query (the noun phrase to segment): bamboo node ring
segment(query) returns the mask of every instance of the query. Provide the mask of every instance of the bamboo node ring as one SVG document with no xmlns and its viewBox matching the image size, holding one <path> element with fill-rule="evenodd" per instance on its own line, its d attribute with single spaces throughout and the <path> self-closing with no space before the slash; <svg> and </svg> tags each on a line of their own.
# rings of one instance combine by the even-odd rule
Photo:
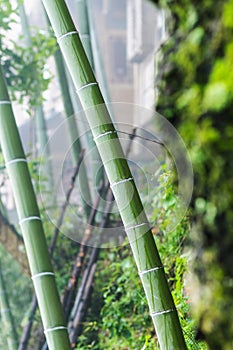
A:
<svg viewBox="0 0 233 350">
<path fill-rule="evenodd" d="M 64 326 L 58 326 L 50 328 L 49 328 L 45 330 L 44 329 L 44 333 L 47 333 L 59 330 L 67 330 L 68 328 Z"/>
<path fill-rule="evenodd" d="M 32 281 L 33 280 L 39 277 L 48 276 L 54 276 L 56 275 L 52 272 L 42 272 L 37 274 L 36 274 L 32 276 L 31 277 Z"/>
<path fill-rule="evenodd" d="M 18 163 L 22 162 L 27 163 L 27 160 L 24 158 L 15 158 L 17 159 L 13 159 L 5 162 L 6 167 L 7 166 L 14 163 Z"/>
<path fill-rule="evenodd" d="M 36 220 L 41 221 L 41 218 L 38 216 L 28 216 L 30 217 L 21 218 L 23 219 L 19 220 L 19 223 L 20 225 L 25 222 L 30 221 Z"/>
<path fill-rule="evenodd" d="M 73 31 L 66 33 L 58 37 L 57 36 L 57 40 L 58 42 L 65 37 L 70 36 L 75 34 L 79 34 L 79 32 L 77 31 Z"/>
<path fill-rule="evenodd" d="M 113 131 L 108 131 L 104 133 L 100 134 L 93 138 L 93 139 L 96 143 L 96 140 L 103 137 L 107 135 L 114 134 L 118 133 L 117 132 L 116 130 L 111 130 Z"/>
<path fill-rule="evenodd" d="M 110 185 L 111 189 L 116 186 L 120 184 L 127 183 L 125 182 L 133 181 L 133 178 L 126 178 L 128 179 L 123 179 L 117 182 L 115 182 Z"/>
<path fill-rule="evenodd" d="M 151 272 L 159 270 L 164 269 L 164 266 L 157 266 L 159 267 L 155 267 L 147 270 L 141 271 L 139 271 L 139 274 L 140 276 L 148 273 L 152 273 Z"/>
<path fill-rule="evenodd" d="M 125 229 L 126 231 L 134 229 L 147 225 L 149 229 L 149 224 L 147 223 L 140 223 L 142 224 L 133 225 L 135 226 L 126 227 Z"/>
<path fill-rule="evenodd" d="M 177 310 L 175 309 L 167 309 L 169 310 L 165 310 L 157 312 L 151 312 L 151 316 L 154 317 L 154 316 L 158 316 L 169 313 L 174 312 Z"/>
<path fill-rule="evenodd" d="M 98 85 L 98 82 L 92 82 L 87 84 L 86 84 L 77 89 L 76 92 L 78 93 L 82 90 L 90 86 Z"/>
<path fill-rule="evenodd" d="M 7 100 L 2 100 L 1 102 L 0 100 L 0 105 L 8 104 L 11 105 L 11 101 Z"/>
</svg>

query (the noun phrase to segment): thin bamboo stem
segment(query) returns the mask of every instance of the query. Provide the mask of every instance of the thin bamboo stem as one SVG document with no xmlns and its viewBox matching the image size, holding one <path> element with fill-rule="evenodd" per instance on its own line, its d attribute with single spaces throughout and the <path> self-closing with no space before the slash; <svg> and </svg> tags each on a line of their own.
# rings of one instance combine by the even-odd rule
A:
<svg viewBox="0 0 233 350">
<path fill-rule="evenodd" d="M 169 289 L 164 270 L 145 212 L 134 181 L 120 144 L 117 133 L 112 123 L 111 118 L 98 85 L 87 58 L 78 33 L 74 25 L 64 0 L 43 0 L 43 2 L 50 20 L 62 52 L 70 72 L 87 118 L 89 123 L 110 183 L 128 237 L 144 288 L 151 314 L 156 330 L 161 349 L 177 349 L 182 350 L 187 348 L 184 339 L 178 316 L 171 293 Z"/>
<path fill-rule="evenodd" d="M 87 244 L 89 238 L 91 233 L 91 226 L 94 225 L 96 215 L 100 201 L 101 196 L 98 192 L 97 198 L 91 212 L 87 225 L 86 229 L 83 236 L 82 242 L 81 242 L 79 251 L 77 255 L 75 263 L 73 267 L 72 273 L 67 285 L 62 294 L 62 303 L 66 319 L 68 320 L 73 303 L 78 282 L 78 279 L 80 276 L 83 265 L 83 262 L 86 255 L 87 255 L 87 251 L 89 251 L 90 250 Z"/>
<path fill-rule="evenodd" d="M 97 247 L 90 248 L 88 244 L 91 234 L 91 227 L 95 224 L 97 211 L 100 204 L 100 200 L 102 195 L 107 198 L 107 203 L 105 207 L 99 227 L 100 231 L 105 228 L 108 223 L 112 207 L 114 204 L 114 198 L 108 181 L 104 189 L 104 185 L 102 182 L 101 190 L 98 194 L 90 215 L 76 259 L 75 263 L 73 267 L 72 273 L 67 285 L 63 291 L 62 296 L 62 303 L 66 319 L 68 320 L 71 312 L 69 324 L 70 338 L 72 347 L 76 346 L 77 339 L 80 334 L 82 328 L 81 323 L 86 313 L 88 299 L 90 295 L 90 291 L 93 281 L 100 249 Z M 90 256 L 85 269 L 77 295 L 75 299 L 75 294 L 78 283 L 78 280 L 81 274 L 83 268 L 84 260 L 90 253 Z M 136 134 L 136 127 L 130 136 L 130 140 L 126 149 L 126 156 L 130 153 L 132 142 Z M 47 344 L 44 344 L 42 350 L 47 350 Z M 107 192 L 104 194 L 101 192 Z"/>
<path fill-rule="evenodd" d="M 67 121 L 67 127 L 70 140 L 71 148 L 72 161 L 74 166 L 76 166 L 82 147 L 79 134 L 78 126 L 75 119 L 75 112 L 72 99 L 70 93 L 68 81 L 67 73 L 62 55 L 59 46 L 58 47 L 54 55 L 55 64 L 61 92 L 65 114 Z M 90 214 L 92 200 L 91 195 L 90 186 L 88 180 L 87 171 L 85 162 L 83 162 L 82 166 L 79 171 L 79 177 L 80 193 L 85 193 L 85 198 L 81 197 L 85 217 L 87 220 Z M 51 27 L 50 22 L 46 12 L 44 11 L 47 27 L 49 30 Z"/>
<path fill-rule="evenodd" d="M 69 91 L 69 88 L 63 58 L 61 54 L 60 49 L 58 49 L 55 54 L 54 57 L 62 95 L 63 103 L 67 120 L 67 126 L 69 134 L 71 147 L 72 158 L 73 164 L 77 164 L 77 163 L 82 147 L 80 140 L 79 133 L 77 125 L 75 118 L 75 113 Z M 90 214 L 92 199 L 90 190 L 85 162 L 83 162 L 81 169 L 80 167 L 79 178 L 80 192 L 85 194 L 85 199 L 82 198 L 82 202 L 84 214 L 87 220 Z"/>
<path fill-rule="evenodd" d="M 7 210 L 3 203 L 1 197 L 1 193 L 0 195 L 0 212 L 6 219 L 7 217 Z"/>
<path fill-rule="evenodd" d="M 84 151 L 82 150 L 77 164 L 71 179 L 70 184 L 70 185 L 65 196 L 65 201 L 63 205 L 58 219 L 53 234 L 49 247 L 50 258 L 51 257 L 52 259 L 54 251 L 58 235 L 62 225 L 65 216 L 66 210 L 69 204 L 71 195 L 74 188 L 75 182 L 83 159 Z M 37 310 L 38 303 L 37 302 L 36 295 L 34 294 L 32 298 L 28 322 L 24 328 L 20 343 L 18 350 L 26 350 L 30 336 L 33 323 L 36 310 Z"/>
<path fill-rule="evenodd" d="M 71 315 L 70 321 L 68 327 L 69 327 L 71 343 L 72 347 L 76 345 L 78 337 L 81 333 L 83 320 L 85 317 L 88 306 L 88 301 L 90 297 L 91 291 L 91 287 L 93 284 L 94 277 L 97 265 L 97 262 L 100 250 L 95 246 L 91 251 L 90 257 L 84 272 L 83 276 L 75 301 Z M 100 224 L 100 229 L 104 229 L 107 225 L 109 221 L 111 210 L 114 204 L 114 198 L 108 181 L 106 188 L 106 193 L 107 203 L 104 212 L 102 216 L 102 220 Z M 136 128 L 134 128 L 129 141 L 125 152 L 126 153 L 127 158 L 130 152 L 133 140 L 136 134 Z M 85 246 L 89 241 L 84 241 L 82 247 L 86 247 Z M 81 259 L 77 261 L 81 263 Z M 79 267 L 81 270 L 82 264 Z M 102 238 L 102 235 L 99 236 Z M 79 251 L 82 252 L 82 250 Z"/>
<path fill-rule="evenodd" d="M 17 350 L 26 350 L 27 348 L 30 337 L 33 324 L 35 315 L 38 305 L 36 295 L 37 294 L 33 294 L 32 302 L 31 303 L 30 310 L 27 323 L 23 330 L 23 332 L 20 341 L 19 346 Z"/>
<path fill-rule="evenodd" d="M 86 311 L 87 301 L 90 295 L 90 289 L 93 282 L 94 276 L 96 270 L 97 262 L 100 251 L 100 247 L 95 247 L 91 249 L 91 254 L 87 265 L 84 272 L 81 283 L 79 287 L 78 291 L 71 314 L 69 325 L 70 338 L 71 342 L 71 346 L 74 348 L 77 342 L 77 339 L 80 334 L 81 328 L 82 328 L 81 323 L 85 315 Z M 105 209 L 105 213 L 102 218 L 102 223 L 101 221 L 100 229 L 105 228 L 108 221 L 111 210 L 114 203 L 112 193 L 109 193 L 110 197 L 107 205 Z"/>
<path fill-rule="evenodd" d="M 10 179 L 20 224 L 23 236 L 33 282 L 38 302 L 45 334 L 49 345 L 49 349 L 64 350 L 70 349 L 70 344 L 68 334 L 60 300 L 50 259 L 47 245 L 38 207 L 29 171 L 22 144 L 16 124 L 2 69 L 0 69 L 0 137 L 3 154 L 8 173 Z"/>
<path fill-rule="evenodd" d="M 82 43 L 88 59 L 93 71 L 95 71 L 95 65 L 92 48 L 91 41 L 90 30 L 89 19 L 86 0 L 77 0 L 76 3 L 76 11 L 78 20 L 80 37 Z M 87 134 L 88 142 L 88 146 L 91 151 L 92 149 L 91 155 L 92 175 L 94 187 L 98 189 L 100 183 L 104 181 L 104 170 L 102 166 L 102 162 L 97 148 L 92 137 L 91 132 Z"/>
<path fill-rule="evenodd" d="M 62 302 L 65 318 L 68 320 L 74 302 L 75 294 L 78 282 L 78 278 L 80 277 L 83 265 L 84 258 L 86 257 L 88 251 L 92 249 L 84 244 L 87 243 L 90 235 L 90 225 L 94 224 L 95 218 L 100 200 L 100 195 L 99 193 L 95 204 L 92 209 L 87 225 L 87 227 L 84 233 L 83 239 L 81 243 L 79 251 L 77 255 L 76 261 L 73 267 L 72 273 L 67 285 L 64 289 L 62 295 Z M 45 342 L 41 350 L 48 350 L 47 343 Z"/>
<path fill-rule="evenodd" d="M 99 79 L 100 85 L 102 89 L 102 93 L 104 97 L 104 101 L 108 103 L 108 108 L 110 112 L 113 122 L 114 120 L 114 114 L 112 110 L 110 105 L 111 99 L 108 86 L 107 81 L 106 73 L 104 67 L 100 50 L 96 31 L 95 24 L 93 18 L 93 11 L 90 0 L 85 0 L 87 9 L 89 27 L 90 37 L 90 41 L 92 49 L 95 65 L 95 70 L 97 78 Z"/>
<path fill-rule="evenodd" d="M 50 156 L 50 151 L 48 145 L 47 127 L 46 124 L 44 111 L 42 102 L 38 102 L 38 104 L 34 107 L 35 119 L 36 130 L 36 134 L 38 145 L 38 153 L 40 157 L 43 153 L 45 149 L 46 151 L 43 167 L 42 167 L 44 177 L 46 174 L 47 178 L 46 186 L 49 193 L 47 197 L 49 201 L 49 207 L 53 204 L 54 199 L 53 184 L 53 174 L 51 161 Z M 20 18 L 21 22 L 22 30 L 25 42 L 27 48 L 31 48 L 32 46 L 31 34 L 29 25 L 24 5 L 22 1 L 18 1 L 18 5 Z M 36 70 L 32 72 L 36 84 L 37 78 L 37 72 Z M 42 92 L 38 90 L 38 95 Z M 50 195 L 53 194 L 53 196 Z"/>
</svg>

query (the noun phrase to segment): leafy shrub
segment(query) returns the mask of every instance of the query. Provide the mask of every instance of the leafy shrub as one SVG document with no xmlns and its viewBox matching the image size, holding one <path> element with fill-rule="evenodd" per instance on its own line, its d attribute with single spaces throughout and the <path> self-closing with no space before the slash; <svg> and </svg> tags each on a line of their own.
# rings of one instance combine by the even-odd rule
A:
<svg viewBox="0 0 233 350">
<path fill-rule="evenodd" d="M 88 349 L 88 346 L 93 349 L 99 350 L 104 349 L 115 349 L 120 350 L 141 349 L 159 349 L 157 340 L 149 313 L 147 302 L 144 293 L 129 246 L 125 243 L 123 247 L 116 248 L 109 252 L 103 251 L 101 255 L 101 259 L 98 264 L 98 271 L 96 276 L 95 287 L 89 319 L 85 325 L 83 334 L 79 339 L 79 343 L 77 349 Z M 189 349 L 207 349 L 204 343 L 195 342 L 195 324 L 190 315 L 190 310 L 187 291 L 185 291 L 184 280 L 184 275 L 187 268 L 187 262 L 188 254 L 184 253 L 184 242 L 187 237 L 189 230 L 189 222 L 187 216 L 178 224 L 172 232 L 166 233 L 166 227 L 169 223 L 169 216 L 172 210 L 174 210 L 177 201 L 173 184 L 173 171 L 164 169 L 159 178 L 159 184 L 153 202 L 154 210 L 154 214 L 153 218 L 156 229 L 155 239 L 164 265 L 170 287 L 176 304 L 186 340 Z M 97 303 L 96 298 L 100 298 L 101 292 L 103 296 Z M 93 315 L 95 315 L 94 324 L 93 328 Z"/>
</svg>

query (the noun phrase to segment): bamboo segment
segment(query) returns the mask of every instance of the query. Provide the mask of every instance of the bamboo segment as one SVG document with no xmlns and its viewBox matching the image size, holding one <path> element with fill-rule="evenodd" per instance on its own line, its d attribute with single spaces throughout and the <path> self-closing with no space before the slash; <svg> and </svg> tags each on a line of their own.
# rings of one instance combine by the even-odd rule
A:
<svg viewBox="0 0 233 350">
<path fill-rule="evenodd" d="M 100 50 L 95 27 L 94 21 L 93 19 L 94 15 L 90 0 L 85 0 L 87 4 L 89 21 L 90 33 L 92 50 L 94 58 L 95 66 L 95 71 L 100 83 L 100 85 L 102 88 L 102 93 L 104 97 L 105 102 L 110 103 L 111 99 L 107 83 L 106 73 L 104 69 L 102 58 Z M 114 121 L 114 114 L 110 104 L 109 103 L 108 108 L 110 113 L 113 121 Z"/>
<path fill-rule="evenodd" d="M 67 124 L 70 140 L 72 156 L 73 165 L 76 166 L 79 157 L 81 152 L 82 148 L 80 141 L 79 133 L 74 115 L 75 114 L 69 91 L 68 82 L 62 55 L 59 48 L 54 55 L 57 72 L 61 89 L 64 107 L 67 120 Z M 89 186 L 87 172 L 86 167 L 84 161 L 82 165 L 79 172 L 79 181 L 81 193 L 85 193 L 85 198 L 83 203 L 84 213 L 87 220 L 89 216 L 91 211 L 91 205 L 92 201 L 91 194 Z"/>
<path fill-rule="evenodd" d="M 125 158 L 116 132 L 113 125 L 108 111 L 84 50 L 78 33 L 74 25 L 64 0 L 43 0 L 44 4 L 62 52 L 70 72 L 89 123 L 104 166 L 128 236 L 143 285 L 145 290 L 151 314 L 156 330 L 161 349 L 165 350 L 186 349 L 186 347 L 177 312 L 166 279 L 164 271 L 149 224 L 127 162 Z"/>
<path fill-rule="evenodd" d="M 86 0 L 78 0 L 76 3 L 77 18 L 78 18 L 80 38 L 92 69 L 95 70 L 95 66 L 92 49 L 91 42 L 90 32 L 89 19 Z M 100 156 L 92 137 L 91 133 L 87 133 L 89 150 L 92 150 L 91 154 L 92 172 L 94 181 L 94 185 L 98 189 L 100 182 L 104 180 L 104 172 L 102 166 L 101 168 L 102 162 Z M 101 208 L 104 205 L 100 204 Z"/>
<path fill-rule="evenodd" d="M 82 145 L 81 145 L 78 127 L 75 118 L 74 119 L 75 112 L 69 89 L 68 78 L 67 73 L 62 55 L 59 46 L 54 55 L 55 64 L 59 82 L 64 108 L 65 113 L 67 120 L 67 127 L 70 140 L 72 160 L 74 166 L 76 166 L 82 149 Z M 82 197 L 82 202 L 84 214 L 86 219 L 88 220 L 91 210 L 91 205 L 92 201 L 90 188 L 88 180 L 87 171 L 86 166 L 84 161 L 79 171 L 79 176 L 80 192 L 85 194 L 85 198 Z M 51 27 L 49 19 L 46 12 L 44 11 L 47 27 L 49 28 Z"/>
<path fill-rule="evenodd" d="M 49 249 L 50 257 L 53 258 L 54 251 L 56 244 L 57 238 L 64 220 L 66 210 L 69 204 L 71 195 L 74 188 L 75 183 L 81 164 L 83 157 L 83 153 L 85 152 L 80 153 L 80 158 L 75 170 L 73 174 L 71 179 L 70 186 L 65 196 L 65 201 L 62 206 L 61 211 L 54 230 L 52 238 L 50 242 Z M 20 340 L 20 344 L 19 345 L 18 350 L 25 350 L 27 349 L 27 345 L 29 341 L 32 328 L 34 319 L 38 304 L 37 303 L 36 295 L 35 294 L 33 295 L 29 314 L 28 321 L 26 325 L 23 330 L 23 333 Z"/>
<path fill-rule="evenodd" d="M 2 149 L 14 196 L 18 215 L 24 240 L 31 273 L 42 319 L 43 325 L 49 348 L 49 349 L 64 350 L 71 349 L 66 326 L 52 268 L 39 211 L 28 168 L 27 163 L 13 113 L 2 70 L 0 68 L 0 137 Z"/>
<path fill-rule="evenodd" d="M 77 1 L 76 2 L 76 8 L 78 21 L 80 37 L 81 40 L 85 51 L 92 69 L 94 69 L 94 61 L 91 43 L 90 32 L 89 27 L 90 29 L 89 23 L 89 19 L 86 0 L 79 0 Z"/>
</svg>

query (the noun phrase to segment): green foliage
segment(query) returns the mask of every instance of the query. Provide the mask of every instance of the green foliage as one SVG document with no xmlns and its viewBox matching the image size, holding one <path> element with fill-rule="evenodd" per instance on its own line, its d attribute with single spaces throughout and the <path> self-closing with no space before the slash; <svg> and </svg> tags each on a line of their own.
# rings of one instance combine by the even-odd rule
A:
<svg viewBox="0 0 233 350">
<path fill-rule="evenodd" d="M 24 36 L 15 37 L 15 32 L 12 28 L 12 25 L 19 22 L 17 8 L 13 8 L 9 1 L 1 1 L 0 8 L 0 50 L 1 62 L 7 82 L 10 93 L 12 98 L 17 100 L 21 103 L 27 102 L 28 106 L 28 113 L 30 114 L 33 106 L 40 105 L 43 100 L 43 92 L 47 90 L 52 77 L 47 65 L 48 60 L 54 53 L 56 49 L 56 41 L 49 33 L 32 27 L 31 44 L 28 48 L 24 46 Z"/>
<path fill-rule="evenodd" d="M 7 1 L 1 1 L 0 6 L 0 44 L 2 40 L 2 38 L 7 30 L 11 29 L 12 22 L 13 23 L 15 23 L 15 19 L 14 16 L 15 12 L 12 7 L 11 2 Z"/>
<path fill-rule="evenodd" d="M 83 333 L 79 340 L 77 349 L 86 349 L 90 348 L 98 350 L 105 349 L 115 349 L 119 350 L 134 349 L 159 349 L 156 336 L 151 321 L 147 304 L 139 278 L 135 264 L 131 255 L 129 246 L 125 245 L 108 252 L 102 252 L 95 283 L 95 289 L 92 302 L 91 318 L 85 324 Z M 154 211 L 154 226 L 155 238 L 165 269 L 169 283 L 178 311 L 188 347 L 188 349 L 198 349 L 202 350 L 207 349 L 206 344 L 195 341 L 195 324 L 190 315 L 190 308 L 188 292 L 185 286 L 184 277 L 187 270 L 187 260 L 188 256 L 184 250 L 184 242 L 187 237 L 189 226 L 189 221 L 187 216 L 178 224 L 172 232 L 167 232 L 167 227 L 169 224 L 169 218 L 177 206 L 177 199 L 173 182 L 174 178 L 172 170 L 166 170 L 165 165 L 159 177 L 159 181 L 153 203 Z M 103 300 L 98 300 L 101 290 L 103 294 Z M 96 316 L 93 324 L 93 314 Z"/>
<path fill-rule="evenodd" d="M 195 173 L 195 184 L 192 205 L 193 209 L 192 218 L 192 234 L 193 254 L 196 260 L 192 267 L 199 277 L 199 287 L 192 291 L 195 295 L 194 311 L 198 321 L 198 335 L 206 339 L 211 349 L 231 349 L 233 336 L 232 321 L 233 310 L 232 291 L 232 263 L 230 259 L 233 247 L 232 229 L 233 217 L 233 198 L 232 194 L 233 178 L 232 152 L 233 144 L 233 91 L 232 87 L 233 77 L 232 73 L 233 51 L 233 0 L 220 1 L 206 0 L 200 3 L 184 0 L 178 2 L 168 1 L 153 1 L 169 9 L 170 15 L 168 22 L 170 26 L 170 37 L 162 49 L 164 55 L 161 67 L 162 79 L 159 87 L 160 93 L 158 104 L 158 111 L 172 122 L 177 127 L 189 150 Z"/>
<path fill-rule="evenodd" d="M 188 249 L 186 253 L 185 246 L 190 228 L 189 221 L 189 212 L 187 212 L 183 219 L 178 223 L 173 230 L 169 232 L 168 228 L 170 225 L 170 218 L 174 216 L 179 206 L 178 198 L 176 194 L 176 190 L 174 185 L 175 175 L 173 170 L 164 165 L 162 166 L 160 175 L 158 179 L 158 187 L 156 190 L 156 195 L 154 196 L 153 205 L 155 209 L 153 218 L 155 229 L 155 238 L 161 258 L 164 264 L 168 280 L 178 312 L 185 337 L 185 339 L 189 349 L 206 349 L 206 345 L 203 343 L 198 343 L 195 339 L 195 333 L 196 325 L 190 314 L 190 308 L 188 291 L 185 285 L 185 273 L 187 273 L 187 267 L 188 259 L 190 254 Z"/>
<path fill-rule="evenodd" d="M 156 339 L 151 339 L 153 334 L 147 303 L 141 286 L 138 286 L 139 282 L 136 267 L 127 248 L 125 251 L 122 251 L 112 255 L 112 264 L 109 266 L 110 270 L 110 279 L 108 285 L 103 289 L 104 305 L 101 311 L 103 332 L 100 335 L 100 340 L 103 348 L 113 349 L 114 344 L 117 344 L 118 349 L 129 348 L 142 348 L 147 340 L 148 345 L 148 349 L 156 345 Z M 122 260 L 116 262 L 119 258 L 119 254 L 124 255 Z M 150 329 L 148 333 L 148 328 Z"/>
<path fill-rule="evenodd" d="M 99 268 L 96 275 L 95 289 L 92 301 L 93 308 L 90 313 L 91 316 L 85 324 L 83 333 L 79 340 L 77 349 L 115 349 L 143 349 L 145 345 L 147 349 L 154 349 L 158 347 L 157 342 L 148 310 L 147 302 L 141 285 L 135 264 L 131 255 L 130 248 L 127 246 L 114 249 L 109 253 L 103 251 L 99 263 Z M 102 293 L 103 299 L 98 301 Z M 96 318 L 93 324 L 93 314 Z"/>
<path fill-rule="evenodd" d="M 8 85 L 13 99 L 17 99 L 20 103 L 27 102 L 29 106 L 28 112 L 30 112 L 32 106 L 40 105 L 43 100 L 43 92 L 47 90 L 52 77 L 50 72 L 48 71 L 47 64 L 48 59 L 52 56 L 56 48 L 55 43 L 55 39 L 50 37 L 47 33 L 37 29 L 35 29 L 32 38 L 32 43 L 30 47 L 25 48 L 24 46 L 19 45 L 13 40 L 13 48 L 3 47 L 2 53 L 3 61 L 3 66 Z M 24 37 L 20 37 L 19 40 L 22 41 Z"/>
<path fill-rule="evenodd" d="M 17 262 L 0 246 L 0 254 L 2 265 L 4 268 L 3 272 L 5 281 L 7 287 L 7 291 L 10 305 L 13 317 L 14 317 L 16 329 L 18 334 L 20 335 L 22 331 L 24 324 L 24 317 L 30 304 L 32 292 L 32 284 L 29 277 L 22 274 L 22 272 Z M 0 331 L 0 349 L 7 349 L 8 347 L 5 336 L 3 332 L 3 328 L 1 326 Z"/>
</svg>

